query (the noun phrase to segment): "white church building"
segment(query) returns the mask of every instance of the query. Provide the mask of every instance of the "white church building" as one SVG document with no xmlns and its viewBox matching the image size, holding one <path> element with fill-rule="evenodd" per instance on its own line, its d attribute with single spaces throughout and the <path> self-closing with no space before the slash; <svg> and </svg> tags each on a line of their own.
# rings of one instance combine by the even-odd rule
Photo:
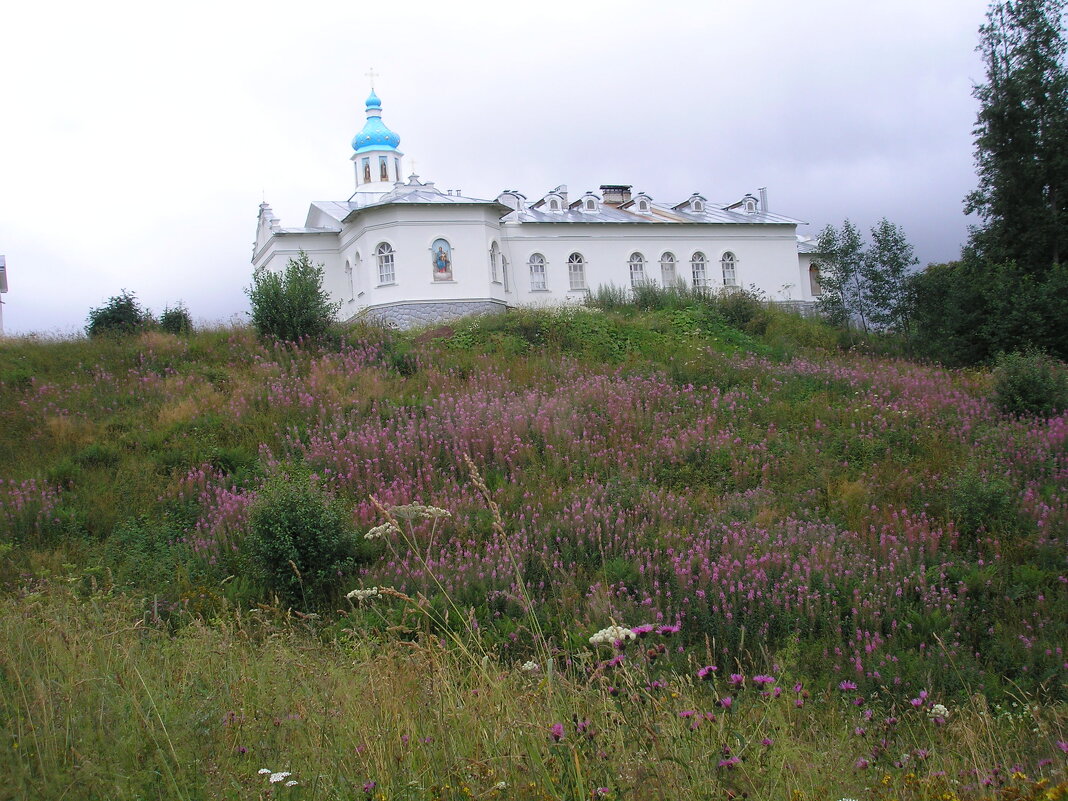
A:
<svg viewBox="0 0 1068 801">
<path fill-rule="evenodd" d="M 534 200 L 511 189 L 490 200 L 468 197 L 452 190 L 442 191 L 413 174 L 403 179 L 400 137 L 383 123 L 381 99 L 372 91 L 366 102 L 366 124 L 352 141 L 356 191 L 345 201 L 313 201 L 303 227 L 283 227 L 265 202 L 260 207 L 252 261 L 254 267 L 280 271 L 302 251 L 324 267 L 326 289 L 340 305 L 340 321 L 370 315 L 404 328 L 443 321 L 467 314 L 500 311 L 519 306 L 578 303 L 599 286 L 628 287 L 651 281 L 660 285 L 685 284 L 728 291 L 740 287 L 757 289 L 771 300 L 807 304 L 819 297 L 818 277 L 812 264 L 813 242 L 797 235 L 798 220 L 769 212 L 765 189 L 727 204 L 712 203 L 699 193 L 664 203 L 626 185 L 604 185 L 576 196 L 563 185 Z"/>
</svg>

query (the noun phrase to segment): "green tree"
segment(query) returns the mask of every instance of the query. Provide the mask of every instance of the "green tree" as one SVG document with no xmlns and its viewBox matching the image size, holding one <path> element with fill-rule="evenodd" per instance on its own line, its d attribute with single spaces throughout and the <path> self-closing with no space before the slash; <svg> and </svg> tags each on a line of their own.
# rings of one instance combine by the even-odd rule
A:
<svg viewBox="0 0 1068 801">
<path fill-rule="evenodd" d="M 188 310 L 180 300 L 175 307 L 165 307 L 160 316 L 159 323 L 160 329 L 168 333 L 179 335 L 191 333 L 193 329 L 193 324 Z"/>
<path fill-rule="evenodd" d="M 872 245 L 864 254 L 861 271 L 866 290 L 865 294 L 870 322 L 877 327 L 909 335 L 912 302 L 910 278 L 913 266 L 918 263 L 913 247 L 908 241 L 902 228 L 883 218 L 871 229 Z"/>
<path fill-rule="evenodd" d="M 978 213 L 983 224 L 972 229 L 967 255 L 994 265 L 1014 261 L 1029 272 L 1041 272 L 1060 262 L 1068 250 L 1068 71 L 1065 64 L 1066 45 L 1063 20 L 1066 0 L 999 0 L 991 5 L 978 47 L 986 64 L 986 82 L 975 87 L 974 95 L 981 103 L 974 132 L 978 187 L 965 199 L 965 211 Z"/>
<path fill-rule="evenodd" d="M 151 313 L 141 307 L 133 292 L 123 290 L 120 294 L 110 298 L 105 305 L 90 310 L 85 328 L 88 337 L 97 337 L 105 335 L 122 335 L 140 332 L 154 323 Z"/>
<path fill-rule="evenodd" d="M 823 293 L 819 301 L 820 309 L 833 325 L 849 326 L 858 321 L 864 331 L 868 332 L 868 303 L 863 268 L 865 259 L 863 243 L 859 229 L 847 218 L 839 230 L 830 225 L 826 226 L 818 237 L 817 246 L 820 254 L 819 265 L 819 278 Z"/>
<path fill-rule="evenodd" d="M 250 299 L 252 323 L 261 335 L 288 341 L 297 341 L 303 338 L 317 338 L 323 336 L 330 328 L 340 304 L 331 302 L 328 294 L 323 288 L 323 267 L 312 263 L 309 256 L 301 250 L 297 258 L 289 260 L 283 274 L 260 268 L 254 271 L 252 285 L 245 290 Z"/>
</svg>

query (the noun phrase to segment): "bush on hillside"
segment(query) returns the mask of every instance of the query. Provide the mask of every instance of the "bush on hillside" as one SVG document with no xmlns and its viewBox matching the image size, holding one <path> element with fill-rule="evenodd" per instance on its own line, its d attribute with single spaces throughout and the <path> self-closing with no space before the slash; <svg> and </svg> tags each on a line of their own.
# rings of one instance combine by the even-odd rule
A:
<svg viewBox="0 0 1068 801">
<path fill-rule="evenodd" d="M 999 410 L 1005 413 L 1027 416 L 1049 416 L 1068 409 L 1068 367 L 1038 351 L 1030 351 L 1023 353 L 1001 354 L 995 362 L 993 399 Z"/>
<path fill-rule="evenodd" d="M 90 310 L 85 331 L 90 338 L 108 335 L 124 335 L 137 333 L 153 325 L 154 321 L 150 312 L 142 308 L 134 293 L 123 290 L 120 294 L 110 298 L 105 305 Z"/>
<path fill-rule="evenodd" d="M 254 272 L 252 285 L 245 290 L 250 299 L 252 323 L 261 336 L 292 342 L 305 338 L 317 339 L 325 335 L 333 325 L 334 316 L 341 305 L 330 301 L 329 295 L 323 287 L 324 267 L 314 265 L 307 254 L 302 251 L 297 257 L 289 261 L 283 273 L 277 273 L 261 268 Z"/>
<path fill-rule="evenodd" d="M 174 307 L 166 307 L 162 313 L 159 320 L 159 328 L 165 332 L 176 335 L 181 335 L 190 333 L 193 329 L 192 321 L 188 310 L 181 301 Z"/>
<path fill-rule="evenodd" d="M 248 534 L 244 542 L 246 555 L 252 571 L 268 590 L 276 594 L 285 604 L 313 608 L 335 597 L 343 579 L 361 560 L 364 541 L 356 536 L 339 506 L 313 485 L 305 472 L 297 470 L 290 475 L 277 475 L 266 483 L 250 510 Z"/>
</svg>

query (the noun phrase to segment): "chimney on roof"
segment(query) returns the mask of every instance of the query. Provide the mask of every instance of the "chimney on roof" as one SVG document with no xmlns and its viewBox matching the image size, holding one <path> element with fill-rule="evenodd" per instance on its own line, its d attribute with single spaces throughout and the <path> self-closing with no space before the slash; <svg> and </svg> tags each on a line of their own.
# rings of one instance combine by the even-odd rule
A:
<svg viewBox="0 0 1068 801">
<path fill-rule="evenodd" d="M 601 185 L 600 188 L 602 195 L 603 203 L 607 205 L 617 207 L 627 202 L 631 199 L 631 185 Z"/>
<path fill-rule="evenodd" d="M 767 189 L 766 187 L 762 187 L 758 189 L 759 194 L 760 208 L 761 212 L 768 212 Z"/>
</svg>

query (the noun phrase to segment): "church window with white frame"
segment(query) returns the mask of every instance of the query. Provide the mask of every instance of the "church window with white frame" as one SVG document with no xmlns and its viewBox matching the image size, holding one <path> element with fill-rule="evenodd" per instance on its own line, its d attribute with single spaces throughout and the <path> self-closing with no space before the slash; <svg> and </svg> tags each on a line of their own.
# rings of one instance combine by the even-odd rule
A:
<svg viewBox="0 0 1068 801">
<path fill-rule="evenodd" d="M 707 260 L 703 253 L 699 252 L 694 252 L 690 260 L 691 266 L 692 282 L 692 286 L 696 288 L 706 287 L 708 285 L 707 280 Z"/>
<path fill-rule="evenodd" d="M 733 287 L 737 286 L 737 275 L 736 270 L 737 260 L 734 254 L 728 251 L 723 254 L 721 261 L 723 286 L 728 287 Z"/>
<path fill-rule="evenodd" d="M 645 260 L 643 255 L 638 252 L 634 252 L 630 256 L 628 261 L 631 287 L 635 287 L 645 283 Z"/>
<path fill-rule="evenodd" d="M 346 260 L 345 265 L 345 272 L 347 281 L 349 301 L 354 299 L 354 290 L 353 269 L 349 260 Z"/>
<path fill-rule="evenodd" d="M 666 252 L 662 254 L 660 261 L 662 285 L 666 288 L 675 286 L 677 282 L 676 258 L 672 252 Z"/>
<path fill-rule="evenodd" d="M 530 283 L 530 287 L 531 291 L 548 291 L 546 264 L 546 259 L 541 253 L 534 253 L 529 257 Z"/>
<path fill-rule="evenodd" d="M 382 285 L 395 283 L 394 250 L 388 243 L 382 242 L 376 248 L 376 256 L 378 268 L 379 284 Z"/>
<path fill-rule="evenodd" d="M 568 261 L 569 285 L 571 290 L 576 291 L 583 291 L 588 289 L 586 278 L 585 263 L 584 257 L 579 252 L 574 252 L 569 256 Z"/>
<path fill-rule="evenodd" d="M 492 283 L 500 283 L 499 269 L 501 254 L 498 244 L 495 240 L 490 247 L 490 275 Z"/>
</svg>

